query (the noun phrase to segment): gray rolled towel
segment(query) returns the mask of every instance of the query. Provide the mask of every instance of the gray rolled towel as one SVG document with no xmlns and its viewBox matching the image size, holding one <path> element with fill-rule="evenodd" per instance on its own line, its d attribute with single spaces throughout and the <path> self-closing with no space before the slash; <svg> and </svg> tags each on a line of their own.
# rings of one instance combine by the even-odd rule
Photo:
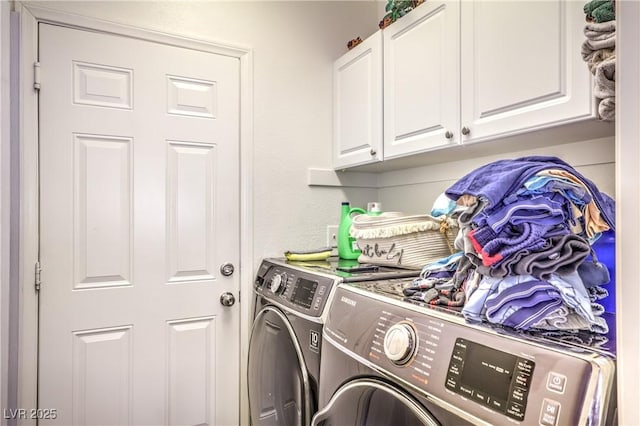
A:
<svg viewBox="0 0 640 426">
<path fill-rule="evenodd" d="M 615 36 L 600 40 L 591 40 L 587 39 L 582 43 L 581 50 L 581 54 L 584 61 L 587 63 L 598 50 L 607 49 L 615 49 L 616 39 L 615 41 Z"/>
<path fill-rule="evenodd" d="M 598 105 L 598 113 L 601 120 L 606 121 L 615 121 L 615 98 L 613 95 L 612 97 L 606 98 L 601 100 Z"/>
<path fill-rule="evenodd" d="M 598 23 L 594 22 L 585 24 L 584 33 L 587 39 L 598 40 L 605 38 L 615 37 L 616 25 L 616 21 L 606 21 L 608 22 Z"/>
<path fill-rule="evenodd" d="M 606 49 L 614 50 L 616 43 L 616 25 L 615 21 L 608 21 L 610 22 L 598 23 L 588 23 L 583 30 L 586 38 L 582 44 L 581 49 L 581 53 L 584 61 L 589 62 L 595 53 L 601 50 Z"/>
<path fill-rule="evenodd" d="M 596 68 L 599 64 L 605 60 L 615 57 L 615 49 L 602 49 L 593 52 L 586 61 L 590 71 L 594 76 L 595 74 Z"/>
<path fill-rule="evenodd" d="M 596 98 L 603 99 L 615 96 L 615 85 L 616 63 L 616 57 L 612 56 L 598 64 L 595 68 L 594 79 L 594 94 Z"/>
</svg>

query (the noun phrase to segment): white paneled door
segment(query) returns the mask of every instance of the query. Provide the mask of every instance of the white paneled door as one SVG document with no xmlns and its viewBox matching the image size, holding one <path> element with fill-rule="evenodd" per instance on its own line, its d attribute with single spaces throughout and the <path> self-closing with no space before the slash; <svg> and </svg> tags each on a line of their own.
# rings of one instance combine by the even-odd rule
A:
<svg viewBox="0 0 640 426">
<path fill-rule="evenodd" d="M 40 23 L 39 34 L 39 60 L 41 64 L 40 117 L 40 261 L 43 268 L 39 320 L 39 408 L 52 410 L 45 424 L 84 425 L 237 425 L 239 421 L 239 305 L 224 307 L 219 300 L 227 291 L 238 298 L 239 274 L 222 275 L 220 266 L 227 262 L 239 267 L 239 59 L 126 37 Z"/>
</svg>

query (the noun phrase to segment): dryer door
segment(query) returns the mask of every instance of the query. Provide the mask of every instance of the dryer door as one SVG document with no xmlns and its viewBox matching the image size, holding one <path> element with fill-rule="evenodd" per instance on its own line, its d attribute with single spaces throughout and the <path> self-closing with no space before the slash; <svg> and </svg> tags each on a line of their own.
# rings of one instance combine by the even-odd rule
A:
<svg viewBox="0 0 640 426">
<path fill-rule="evenodd" d="M 384 425 L 409 426 L 423 425 L 428 426 L 440 426 L 439 422 L 409 394 L 382 381 L 371 378 L 363 378 L 349 381 L 338 389 L 326 406 L 313 417 L 312 426 L 333 426 L 337 425 L 372 426 Z"/>
<path fill-rule="evenodd" d="M 254 426 L 300 426 L 309 424 L 313 411 L 311 390 L 308 373 L 300 346 L 288 319 L 280 310 L 272 306 L 266 306 L 255 315 L 249 347 L 248 364 L 248 386 L 251 421 Z"/>
</svg>

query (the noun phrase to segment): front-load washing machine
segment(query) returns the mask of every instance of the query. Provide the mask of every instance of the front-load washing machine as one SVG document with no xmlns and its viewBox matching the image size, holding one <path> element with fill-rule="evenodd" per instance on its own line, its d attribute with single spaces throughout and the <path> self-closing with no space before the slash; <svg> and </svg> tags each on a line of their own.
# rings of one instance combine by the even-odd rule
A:
<svg viewBox="0 0 640 426">
<path fill-rule="evenodd" d="M 320 382 L 319 409 L 312 421 L 313 426 L 346 425 L 370 426 L 385 425 L 545 425 L 617 425 L 617 407 L 615 386 L 615 332 L 607 338 L 588 340 L 575 333 L 563 340 L 560 336 L 542 337 L 467 322 L 454 309 L 403 300 L 401 289 L 404 283 L 397 281 L 338 284 L 325 324 Z"/>
<path fill-rule="evenodd" d="M 309 262 L 289 262 L 283 259 L 264 259 L 259 268 L 254 282 L 255 302 L 255 312 L 249 347 L 248 364 L 248 385 L 250 416 L 253 425 L 294 426 L 308 426 L 319 404 L 317 399 L 319 382 L 322 329 L 327 313 L 326 309 L 338 283 L 370 280 L 387 277 L 416 277 L 420 271 L 363 265 L 353 261 L 342 261 L 337 259 Z"/>
</svg>

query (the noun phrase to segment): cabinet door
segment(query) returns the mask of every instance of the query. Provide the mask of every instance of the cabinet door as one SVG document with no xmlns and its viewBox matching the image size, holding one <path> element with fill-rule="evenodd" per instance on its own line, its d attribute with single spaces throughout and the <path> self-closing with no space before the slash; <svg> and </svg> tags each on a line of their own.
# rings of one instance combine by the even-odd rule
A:
<svg viewBox="0 0 640 426">
<path fill-rule="evenodd" d="M 344 55 L 334 63 L 334 113 L 333 164 L 336 169 L 364 164 L 382 160 L 383 155 L 382 150 L 382 36 L 380 30 Z"/>
<path fill-rule="evenodd" d="M 384 143 L 385 159 L 426 151 L 454 144 L 458 139 L 459 113 L 459 2 L 428 0 L 384 30 Z"/>
<path fill-rule="evenodd" d="M 476 0 L 461 2 L 461 21 L 462 41 L 461 50 L 462 112 L 461 125 L 469 129 L 468 134 L 463 136 L 463 143 L 476 141 L 555 125 L 564 122 L 581 120 L 593 117 L 592 108 L 590 74 L 581 56 L 581 45 L 584 38 L 583 31 L 585 20 L 582 3 L 563 0 L 531 1 L 507 1 Z"/>
</svg>

